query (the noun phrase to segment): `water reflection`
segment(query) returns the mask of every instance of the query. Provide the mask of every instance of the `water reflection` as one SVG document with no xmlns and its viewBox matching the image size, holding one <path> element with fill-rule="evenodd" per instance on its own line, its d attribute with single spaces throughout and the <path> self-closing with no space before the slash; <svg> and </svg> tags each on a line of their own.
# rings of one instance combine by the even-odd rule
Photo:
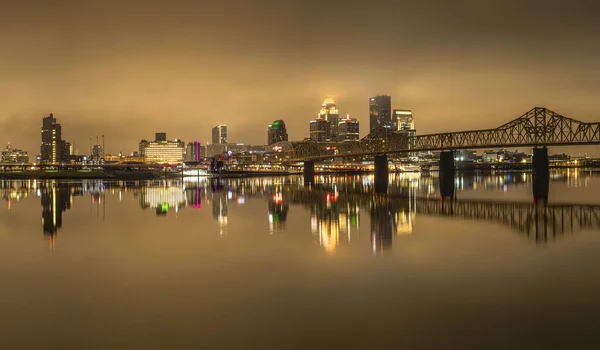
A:
<svg viewBox="0 0 600 350">
<path fill-rule="evenodd" d="M 106 196 L 118 197 L 119 202 L 128 195 L 137 198 L 141 209 L 155 210 L 156 216 L 163 217 L 184 210 L 209 210 L 218 225 L 220 235 L 227 235 L 230 206 L 244 206 L 248 200 L 259 198 L 265 206 L 267 216 L 257 217 L 255 221 L 268 220 L 268 234 L 280 234 L 286 230 L 288 219 L 298 207 L 308 213 L 313 241 L 327 252 L 332 253 L 357 239 L 360 231 L 361 215 L 367 216 L 370 223 L 370 241 L 374 254 L 383 254 L 390 251 L 395 237 L 413 234 L 416 218 L 423 216 L 452 218 L 459 220 L 478 220 L 502 225 L 526 238 L 539 243 L 549 241 L 566 234 L 600 226 L 600 206 L 551 203 L 546 206 L 537 206 L 529 202 L 515 202 L 486 200 L 442 199 L 437 178 L 428 174 L 392 175 L 387 195 L 375 195 L 372 176 L 316 177 L 314 185 L 304 186 L 301 177 L 284 177 L 241 179 L 213 179 L 203 178 L 154 181 L 145 182 L 133 181 L 123 182 L 83 181 L 73 182 L 28 180 L 27 181 L 0 181 L 0 195 L 8 204 L 8 210 L 20 201 L 32 196 L 40 197 L 43 234 L 54 244 L 56 234 L 63 225 L 63 214 L 72 208 L 76 196 L 90 197 L 90 213 L 95 206 L 98 217 L 105 216 Z M 531 184 L 531 175 L 527 173 L 460 174 L 454 179 L 457 192 L 469 190 L 506 191 Z M 571 169 L 551 174 L 550 182 L 566 184 L 568 188 L 587 187 L 591 178 L 598 176 L 597 172 Z"/>
</svg>

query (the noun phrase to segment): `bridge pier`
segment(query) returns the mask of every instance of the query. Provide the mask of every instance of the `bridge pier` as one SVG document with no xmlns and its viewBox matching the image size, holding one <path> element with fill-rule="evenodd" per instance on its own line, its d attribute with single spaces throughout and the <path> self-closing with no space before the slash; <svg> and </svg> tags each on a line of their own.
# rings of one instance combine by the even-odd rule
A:
<svg viewBox="0 0 600 350">
<path fill-rule="evenodd" d="M 303 169 L 304 183 L 305 185 L 308 184 L 314 183 L 315 170 L 314 169 L 314 161 L 304 161 Z"/>
<path fill-rule="evenodd" d="M 455 174 L 454 151 L 443 151 L 440 153 L 439 170 L 439 177 L 440 193 L 442 197 L 447 197 L 454 198 L 455 187 L 454 182 Z"/>
<path fill-rule="evenodd" d="M 549 189 L 549 162 L 548 151 L 546 147 L 533 149 L 532 168 L 532 182 L 534 202 L 536 204 L 541 200 L 543 204 L 547 204 Z"/>
<path fill-rule="evenodd" d="M 387 155 L 376 155 L 374 161 L 374 182 L 375 192 L 381 194 L 385 194 L 387 191 L 389 177 L 388 160 Z"/>
</svg>

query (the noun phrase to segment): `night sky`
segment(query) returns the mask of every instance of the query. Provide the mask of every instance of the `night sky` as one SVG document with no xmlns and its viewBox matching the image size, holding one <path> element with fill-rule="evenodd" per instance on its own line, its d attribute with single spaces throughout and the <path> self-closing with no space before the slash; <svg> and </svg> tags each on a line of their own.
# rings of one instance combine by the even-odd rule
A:
<svg viewBox="0 0 600 350">
<path fill-rule="evenodd" d="M 63 126 L 64 137 L 83 153 L 88 151 L 89 137 L 106 134 L 107 153 L 132 153 L 140 139 L 153 139 L 154 132 L 165 131 L 171 139 L 210 141 L 210 128 L 219 123 L 229 125 L 229 141 L 256 144 L 266 143 L 266 125 L 277 119 L 285 120 L 292 140 L 308 137 L 308 122 L 315 117 L 325 96 L 333 96 L 342 115 L 349 114 L 361 121 L 361 137 L 368 132 L 368 97 L 379 94 L 391 94 L 393 108 L 413 109 L 418 134 L 499 126 L 538 105 L 584 121 L 600 121 L 600 5 L 593 1 L 462 0 L 426 1 L 380 1 L 244 0 L 212 1 L 190 0 L 140 1 L 88 0 L 3 1 L 0 12 L 0 144 L 11 141 L 14 146 L 28 150 L 31 157 L 39 152 L 41 119 L 52 111 Z M 564 149 L 569 152 L 582 150 L 600 157 L 600 146 Z"/>
</svg>

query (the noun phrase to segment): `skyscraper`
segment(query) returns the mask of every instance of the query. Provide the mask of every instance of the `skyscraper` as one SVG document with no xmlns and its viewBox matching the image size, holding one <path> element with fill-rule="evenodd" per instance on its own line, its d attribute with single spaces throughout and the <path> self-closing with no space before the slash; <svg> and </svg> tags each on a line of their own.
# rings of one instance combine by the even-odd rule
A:
<svg viewBox="0 0 600 350">
<path fill-rule="evenodd" d="M 347 142 L 358 141 L 360 140 L 359 135 L 359 123 L 356 118 L 352 118 L 348 115 L 347 117 L 339 121 L 338 126 L 338 133 L 337 142 Z"/>
<path fill-rule="evenodd" d="M 216 125 L 212 130 L 212 143 L 215 144 L 226 144 L 227 142 L 227 125 Z"/>
<path fill-rule="evenodd" d="M 275 143 L 284 141 L 288 141 L 288 136 L 286 126 L 284 120 L 275 120 L 272 124 L 268 126 L 268 146 Z"/>
<path fill-rule="evenodd" d="M 69 162 L 70 152 L 70 144 L 62 139 L 62 130 L 61 125 L 57 123 L 52 113 L 51 112 L 48 116 L 43 118 L 42 132 L 41 135 L 42 140 L 40 154 L 41 152 L 41 157 L 40 162 L 43 164 L 53 164 Z"/>
<path fill-rule="evenodd" d="M 318 115 L 318 118 L 323 119 L 329 122 L 330 126 L 330 135 L 329 137 L 331 141 L 336 141 L 338 133 L 339 113 L 335 102 L 330 96 L 324 99 L 322 104 L 321 109 Z"/>
<path fill-rule="evenodd" d="M 391 115 L 391 97 L 386 95 L 381 95 L 370 98 L 369 103 L 370 125 L 370 131 L 377 127 L 383 127 L 388 129 L 393 128 L 392 124 Z"/>
<path fill-rule="evenodd" d="M 310 140 L 318 142 L 325 142 L 330 140 L 330 122 L 326 120 L 321 118 L 316 118 L 318 119 L 310 121 Z"/>
<path fill-rule="evenodd" d="M 412 137 L 416 136 L 416 131 L 415 129 L 413 116 L 411 110 L 393 109 L 393 119 L 397 120 L 398 130 L 400 133 L 405 134 L 409 137 L 408 142 L 408 147 L 413 149 L 414 145 L 414 141 Z M 414 156 L 411 152 L 409 155 Z"/>
</svg>

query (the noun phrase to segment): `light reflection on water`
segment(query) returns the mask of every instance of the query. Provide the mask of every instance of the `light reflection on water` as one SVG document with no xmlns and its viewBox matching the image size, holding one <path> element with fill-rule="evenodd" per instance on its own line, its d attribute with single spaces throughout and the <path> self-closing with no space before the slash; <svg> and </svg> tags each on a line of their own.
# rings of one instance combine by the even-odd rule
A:
<svg viewBox="0 0 600 350">
<path fill-rule="evenodd" d="M 316 341 L 350 346 L 367 337 L 367 345 L 398 345 L 397 332 L 401 332 L 407 348 L 423 344 L 438 348 L 455 348 L 466 339 L 486 349 L 500 328 L 503 334 L 521 334 L 524 324 L 529 334 L 520 344 L 538 344 L 539 335 L 557 326 L 586 334 L 588 329 L 577 322 L 599 309 L 600 273 L 593 267 L 600 263 L 600 176 L 589 169 L 552 172 L 548 206 L 533 206 L 531 175 L 527 172 L 458 174 L 455 180 L 456 196 L 452 199 L 441 198 L 437 174 L 391 174 L 388 195 L 374 195 L 373 176 L 317 176 L 315 185 L 305 186 L 301 177 L 225 179 L 193 178 L 144 182 L 100 181 L 0 181 L 0 274 L 5 287 L 0 293 L 4 315 L 0 320 L 4 341 L 25 344 L 23 348 L 43 345 L 43 337 L 57 348 L 86 345 L 91 338 L 98 348 L 126 348 L 118 339 L 135 339 L 139 348 L 167 348 L 193 345 L 211 348 L 240 348 L 235 333 L 264 345 L 280 348 L 307 348 Z M 515 337 L 500 337 L 499 344 L 510 348 Z M 57 324 L 51 335 L 42 331 L 50 321 Z M 37 329 L 35 337 L 24 337 L 23 329 Z M 441 332 L 441 338 L 424 335 L 429 332 Z M 478 330 L 465 338 L 464 329 Z M 108 332 L 115 335 L 109 339 L 99 334 Z M 544 310 L 551 304 L 553 313 Z"/>
</svg>

